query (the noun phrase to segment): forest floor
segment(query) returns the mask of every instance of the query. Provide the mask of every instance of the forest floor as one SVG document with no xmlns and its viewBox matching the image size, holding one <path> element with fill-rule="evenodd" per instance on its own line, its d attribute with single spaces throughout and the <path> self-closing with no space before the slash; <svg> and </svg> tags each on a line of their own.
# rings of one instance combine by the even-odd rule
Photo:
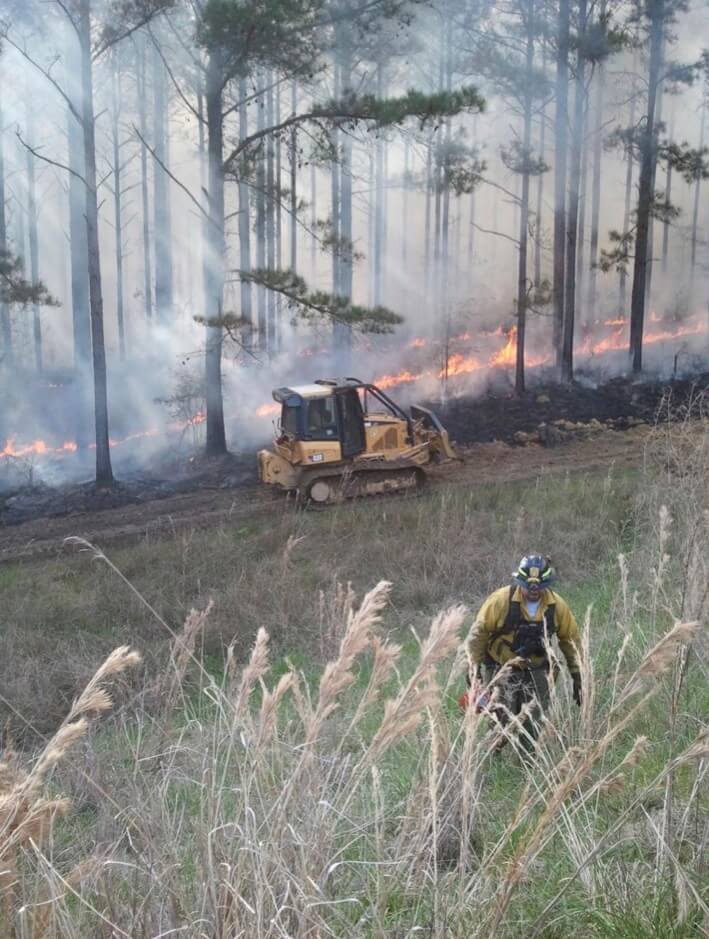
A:
<svg viewBox="0 0 709 939">
<path fill-rule="evenodd" d="M 195 530 L 201 530 L 246 517 L 276 511 L 298 512 L 284 494 L 253 484 L 221 489 L 215 481 L 212 486 L 160 498 L 53 517 L 41 517 L 0 528 L 0 563 L 58 553 L 64 549 L 65 538 L 78 537 L 102 547 L 153 540 Z M 470 488 L 476 484 L 526 479 L 544 474 L 557 474 L 603 466 L 623 468 L 641 464 L 651 428 L 645 424 L 622 431 L 606 429 L 584 439 L 574 437 L 553 448 L 533 443 L 517 447 L 500 441 L 468 445 L 458 448 L 463 462 L 431 467 L 428 482 L 434 487 L 447 483 Z"/>
</svg>

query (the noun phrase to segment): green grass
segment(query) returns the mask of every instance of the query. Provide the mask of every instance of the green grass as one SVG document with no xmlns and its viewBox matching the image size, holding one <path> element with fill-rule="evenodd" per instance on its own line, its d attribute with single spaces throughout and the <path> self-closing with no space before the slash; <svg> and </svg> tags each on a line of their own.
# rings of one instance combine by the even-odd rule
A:
<svg viewBox="0 0 709 939">
<path fill-rule="evenodd" d="M 564 756 L 587 753 L 608 726 L 617 656 L 626 633 L 625 679 L 674 619 L 695 609 L 691 585 L 701 579 L 703 552 L 691 553 L 692 538 L 701 540 L 697 492 L 684 476 L 671 488 L 635 471 L 589 472 L 503 484 L 439 486 L 419 499 L 362 503 L 322 512 L 275 511 L 200 532 L 111 552 L 111 560 L 144 600 L 134 594 L 107 565 L 84 554 L 0 569 L 5 628 L 0 637 L 0 684 L 16 709 L 31 721 L 31 734 L 11 711 L 14 734 L 29 744 L 56 726 L 72 696 L 113 646 L 129 642 L 145 652 L 145 670 L 116 696 L 121 713 L 87 744 L 88 766 L 100 785 L 142 822 L 131 834 L 135 883 L 117 869 L 118 895 L 128 909 L 147 890 L 169 909 L 171 890 L 184 921 L 212 902 L 200 894 L 209 857 L 245 870 L 242 890 L 264 870 L 279 885 L 284 871 L 307 892 L 317 883 L 313 909 L 325 909 L 329 935 L 375 939 L 421 935 L 482 938 L 494 912 L 494 890 L 517 852 L 523 853 L 556 782 L 555 767 Z M 359 761 L 385 717 L 385 703 L 413 673 L 432 615 L 460 601 L 470 610 L 458 637 L 462 640 L 477 606 L 490 590 L 506 582 L 519 556 L 531 549 L 550 552 L 561 572 L 560 589 L 582 624 L 590 607 L 590 648 L 596 676 L 596 702 L 589 739 L 584 735 L 562 671 L 559 735 L 548 742 L 548 766 L 530 769 L 509 747 L 496 758 L 485 757 L 482 744 L 474 764 L 476 803 L 471 870 L 458 872 L 448 859 L 433 867 L 427 818 L 434 725 L 441 756 L 440 799 L 449 800 L 461 791 L 462 723 L 456 701 L 463 679 L 454 681 L 441 707 L 376 761 L 377 774 L 358 777 L 350 804 L 346 773 Z M 698 904 L 690 897 L 688 918 L 680 924 L 670 866 L 656 875 L 658 840 L 651 824 L 661 819 L 667 789 L 652 782 L 695 737 L 709 709 L 703 661 L 692 660 L 672 710 L 673 672 L 582 781 L 538 856 L 533 856 L 498 936 L 521 939 L 541 916 L 541 937 L 685 937 L 700 935 Z M 251 748 L 265 691 L 257 685 L 235 736 L 225 717 L 225 700 L 208 682 L 226 687 L 224 646 L 232 641 L 241 665 L 260 626 L 271 635 L 271 669 L 264 687 L 272 688 L 291 668 L 300 675 L 301 689 L 316 702 L 324 662 L 336 658 L 344 628 L 336 587 L 350 583 L 359 598 L 383 578 L 394 585 L 377 634 L 403 646 L 396 670 L 351 736 L 341 736 L 372 675 L 372 650 L 361 654 L 318 743 L 316 768 L 302 774 L 287 819 L 293 833 L 271 827 L 270 808 L 299 760 L 303 718 L 290 694 L 278 710 L 280 736 L 261 758 Z M 197 650 L 207 675 L 188 669 L 179 705 L 165 715 L 156 701 L 135 696 L 165 668 L 170 638 L 147 604 L 177 632 L 190 607 L 203 608 L 211 598 L 215 606 Z M 124 860 L 125 822 L 120 811 L 87 797 L 82 763 L 67 762 L 60 781 L 79 806 L 59 831 L 58 847 L 78 860 L 100 832 L 111 853 Z M 706 786 L 697 790 L 697 760 L 676 768 L 672 793 L 675 820 L 688 807 L 692 824 L 674 846 L 695 889 L 706 898 L 709 878 L 699 847 L 709 802 Z M 619 764 L 640 733 L 650 738 L 640 764 L 625 770 L 624 788 L 600 793 L 574 815 L 574 798 Z M 505 832 L 529 784 L 541 797 L 510 834 Z M 609 833 L 609 842 L 588 866 L 591 883 L 576 875 L 577 862 Z M 135 918 L 129 934 L 145 939 L 158 929 Z M 660 504 L 667 503 L 673 522 L 664 535 L 658 521 Z M 331 823 L 324 805 L 343 801 L 348 811 Z M 669 587 L 659 590 L 653 572 L 667 562 Z M 561 885 L 567 888 L 549 916 L 542 913 Z M 373 822 L 378 798 L 385 809 L 379 833 Z M 418 827 L 406 837 L 407 818 L 419 812 Z M 446 683 L 451 661 L 438 666 L 438 682 Z M 210 780 L 224 771 L 227 788 L 216 790 Z M 478 884 L 473 898 L 460 894 L 466 882 Z M 340 745 L 338 769 L 329 757 Z M 299 936 L 297 916 L 287 928 Z M 142 882 L 144 872 L 163 872 Z M 625 554 L 623 576 L 617 554 Z"/>
</svg>

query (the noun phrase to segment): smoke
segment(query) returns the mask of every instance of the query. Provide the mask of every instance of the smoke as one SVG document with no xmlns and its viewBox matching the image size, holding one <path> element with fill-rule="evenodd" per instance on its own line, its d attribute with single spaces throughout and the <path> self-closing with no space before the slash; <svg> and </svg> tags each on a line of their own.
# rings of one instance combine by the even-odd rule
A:
<svg viewBox="0 0 709 939">
<path fill-rule="evenodd" d="M 405 318 L 394 336 L 355 337 L 347 356 L 333 349 L 332 328 L 293 320 L 294 312 L 280 304 L 278 351 L 243 350 L 227 339 L 224 351 L 225 411 L 229 446 L 247 452 L 270 437 L 272 416 L 266 408 L 273 388 L 348 372 L 368 381 L 391 377 L 390 393 L 402 402 L 510 388 L 510 371 L 494 359 L 508 348 L 515 315 L 519 177 L 505 168 L 499 153 L 515 134 L 519 118 L 491 84 L 486 84 L 487 113 L 453 119 L 453 132 L 488 165 L 474 194 L 450 195 L 425 189 L 430 129 L 369 133 L 352 129 L 353 248 L 363 256 L 354 264 L 353 301 L 371 304 L 379 267 L 382 302 Z M 141 144 L 135 132 L 141 103 L 136 78 L 137 44 L 148 40 L 141 33 L 118 46 L 114 62 L 103 56 L 94 66 L 100 196 L 100 234 L 111 431 L 117 457 L 130 451 L 132 460 L 149 461 L 159 452 L 185 453 L 201 442 L 203 330 L 192 317 L 204 314 L 202 211 L 205 176 L 190 48 L 162 20 L 151 28 L 181 89 L 168 82 L 169 166 L 177 181 L 169 181 L 174 304 L 165 323 L 147 317 L 141 188 Z M 13 48 L 4 44 L 1 58 L 8 235 L 12 251 L 29 259 L 29 233 L 26 143 L 36 150 L 40 276 L 62 305 L 41 311 L 44 374 L 35 376 L 31 310 L 13 310 L 17 367 L 0 371 L 0 451 L 9 439 L 16 450 L 40 440 L 53 448 L 76 440 L 92 397 L 91 383 L 75 370 L 69 241 L 68 149 L 66 103 L 47 79 Z M 709 293 L 709 253 L 704 236 L 699 239 L 694 272 L 690 271 L 690 231 L 694 188 L 675 176 L 671 199 L 682 211 L 670 232 L 667 258 L 661 258 L 662 226 L 656 222 L 651 311 L 662 321 L 647 326 L 672 337 L 688 323 L 697 330 L 646 345 L 646 368 L 664 377 L 706 364 L 706 310 Z M 622 348 L 599 348 L 609 336 L 625 343 L 625 335 L 604 324 L 621 316 L 618 273 L 597 273 L 596 309 L 588 310 L 593 119 L 590 113 L 586 136 L 586 226 L 579 247 L 583 268 L 578 301 L 577 376 L 587 382 L 627 370 L 627 356 Z M 277 249 L 278 266 L 287 266 L 291 223 L 296 225 L 297 269 L 313 287 L 332 290 L 332 256 L 313 241 L 313 217 L 324 222 L 331 216 L 331 180 L 327 165 L 309 166 L 315 147 L 305 134 L 296 179 L 300 211 L 295 221 L 284 211 Z M 435 14 L 419 13 L 404 55 L 391 54 L 384 64 L 386 88 L 392 95 L 408 87 L 437 88 L 440 61 Z M 74 96 L 79 56 L 67 40 L 61 16 L 54 11 L 44 32 L 26 27 L 15 38 Z M 534 140 L 540 142 L 542 121 L 546 121 L 541 213 L 537 220 L 536 182 L 532 194 L 534 220 L 529 269 L 538 251 L 543 278 L 550 277 L 553 203 L 553 102 L 535 117 Z M 121 71 L 120 133 L 126 359 L 120 357 L 117 322 L 116 231 L 113 216 L 112 67 Z M 626 51 L 610 60 L 607 69 L 603 133 L 628 123 L 629 99 L 644 67 L 641 57 Z M 622 229 L 626 166 L 621 153 L 603 152 L 599 243 L 607 246 L 609 229 Z M 702 89 L 696 86 L 665 94 L 663 118 L 675 138 L 697 146 Z M 540 301 L 530 312 L 527 352 L 530 378 L 543 377 L 551 357 L 550 305 Z M 700 9 L 681 16 L 671 56 L 680 61 L 695 61 L 709 38 L 709 28 Z M 238 268 L 238 199 L 235 184 L 227 184 L 227 270 Z M 153 159 L 148 154 L 149 249 L 154 264 Z M 229 275 L 224 310 L 240 312 L 239 277 Z M 453 84 L 481 81 L 461 51 Z M 328 75 L 297 93 L 320 100 L 332 94 Z M 363 89 L 376 87 L 376 67 L 364 61 L 356 76 Z M 87 451 L 55 457 L 65 467 L 73 460 L 87 473 Z M 283 191 L 290 185 L 286 138 L 280 142 Z M 376 186 L 376 147 L 383 148 L 384 186 Z M 226 122 L 227 146 L 238 136 L 236 113 Z M 707 231 L 706 194 L 700 200 L 699 231 Z M 280 87 L 282 114 L 290 107 L 290 84 Z M 260 100 L 249 103 L 249 123 L 255 127 Z M 379 198 L 384 228 L 372 225 Z M 658 188 L 665 188 L 664 171 L 658 171 Z M 417 380 L 397 380 L 405 372 Z"/>
</svg>

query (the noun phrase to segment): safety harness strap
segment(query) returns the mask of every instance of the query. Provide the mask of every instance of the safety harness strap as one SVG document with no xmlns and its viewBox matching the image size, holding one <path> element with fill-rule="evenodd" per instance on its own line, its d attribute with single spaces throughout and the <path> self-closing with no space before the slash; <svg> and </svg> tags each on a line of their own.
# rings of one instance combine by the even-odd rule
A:
<svg viewBox="0 0 709 939">
<path fill-rule="evenodd" d="M 488 648 L 495 641 L 506 633 L 513 633 L 512 643 L 508 643 L 514 652 L 520 627 L 526 628 L 537 625 L 540 633 L 539 637 L 540 643 L 542 638 L 544 623 L 530 623 L 522 619 L 521 602 L 512 600 L 517 586 L 513 583 L 509 589 L 508 608 L 503 626 L 492 633 L 488 641 Z M 547 633 L 550 638 L 556 631 L 555 614 L 555 603 L 550 603 L 545 612 Z M 491 658 L 488 654 L 487 658 Z"/>
</svg>

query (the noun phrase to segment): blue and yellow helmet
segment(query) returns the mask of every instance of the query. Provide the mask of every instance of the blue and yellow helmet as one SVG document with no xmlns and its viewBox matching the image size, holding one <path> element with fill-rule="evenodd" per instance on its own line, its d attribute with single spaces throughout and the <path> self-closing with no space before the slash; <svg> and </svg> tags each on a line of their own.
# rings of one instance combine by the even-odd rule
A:
<svg viewBox="0 0 709 939">
<path fill-rule="evenodd" d="M 543 590 L 549 587 L 556 581 L 556 572 L 551 565 L 550 558 L 537 554 L 529 554 L 520 560 L 517 570 L 512 573 L 513 582 L 524 588 L 536 587 Z"/>
</svg>

